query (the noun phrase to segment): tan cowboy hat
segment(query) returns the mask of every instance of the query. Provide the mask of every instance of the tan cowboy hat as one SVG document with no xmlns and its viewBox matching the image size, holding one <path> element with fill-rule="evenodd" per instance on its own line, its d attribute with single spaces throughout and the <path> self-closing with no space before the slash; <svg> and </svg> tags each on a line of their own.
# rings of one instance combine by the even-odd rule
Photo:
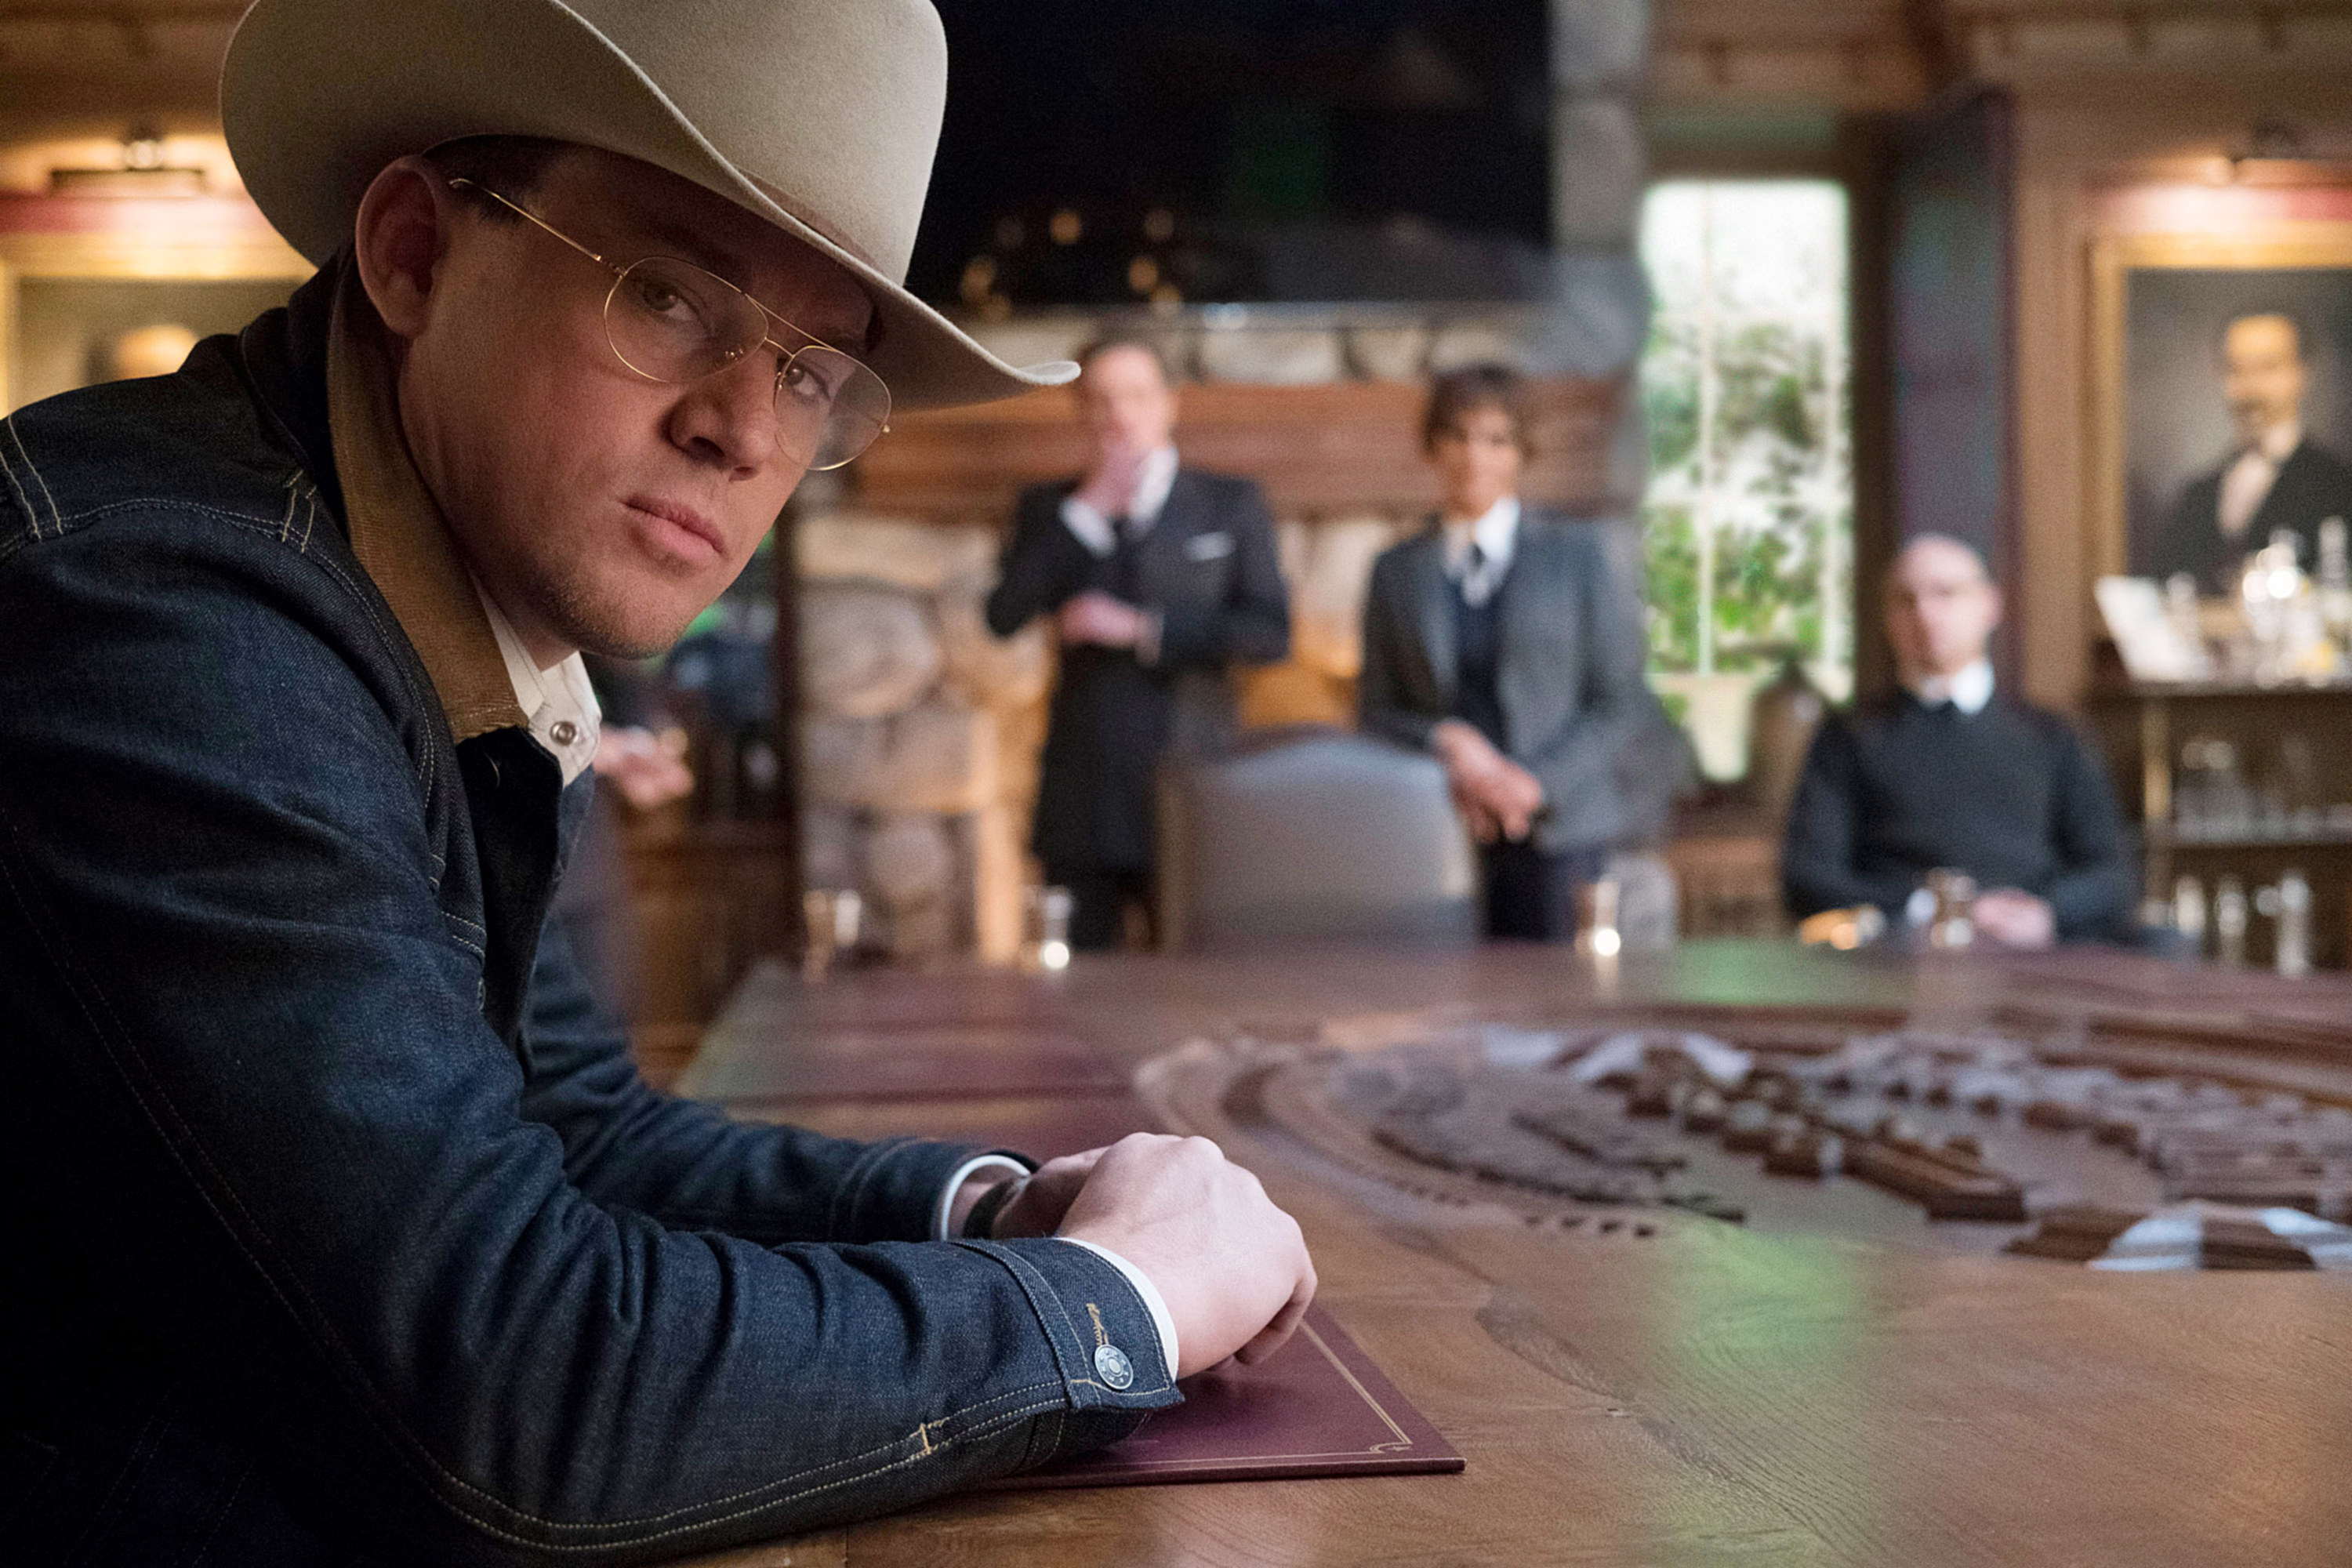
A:
<svg viewBox="0 0 2352 1568">
<path fill-rule="evenodd" d="M 928 0 L 257 0 L 241 21 L 224 66 L 220 97 L 226 138 L 251 197 L 292 246 L 320 264 L 349 241 L 359 201 L 373 178 L 394 159 L 469 135 L 529 135 L 599 147 L 663 168 L 720 195 L 834 259 L 862 281 L 876 306 L 877 331 L 868 360 L 902 409 L 982 402 L 1070 380 L 1077 367 L 1061 361 L 1018 370 L 999 360 L 903 288 L 942 120 L 946 68 L 944 30 Z"/>
</svg>

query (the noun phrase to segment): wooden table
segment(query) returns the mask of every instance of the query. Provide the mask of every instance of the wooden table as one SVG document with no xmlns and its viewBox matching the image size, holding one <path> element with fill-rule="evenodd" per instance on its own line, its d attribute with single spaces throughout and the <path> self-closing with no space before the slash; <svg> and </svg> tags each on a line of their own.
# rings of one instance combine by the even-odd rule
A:
<svg viewBox="0 0 2352 1568">
<path fill-rule="evenodd" d="M 1224 1127 L 1230 1154 L 1253 1167 L 1305 1226 L 1323 1279 L 1322 1301 L 1470 1462 L 1461 1475 L 978 1496 L 712 1562 L 732 1564 L 828 1563 L 2340 1563 L 2352 1559 L 2352 1282 L 2327 1274 L 2112 1274 L 2037 1260 L 1964 1256 L 1846 1237 L 1766 1236 L 1716 1223 L 1668 1226 L 1649 1238 L 1537 1230 L 1488 1215 L 1420 1224 L 1307 1178 L 1276 1149 Z M 911 1131 L 1003 1140 L 1046 1155 L 1150 1123 L 1128 1075 L 1191 1037 L 1328 1038 L 1383 1028 L 1382 1014 L 1561 1021 L 1633 1005 L 1702 1020 L 1714 1009 L 1769 1007 L 1876 1028 L 1906 1018 L 2104 1032 L 2162 1052 L 2241 1051 L 2275 1080 L 2352 1100 L 2352 980 L 2288 982 L 2093 953 L 1909 962 L 1759 943 L 1698 943 L 1606 967 L 1552 950 L 1086 960 L 1058 978 L 990 972 L 854 974 L 808 987 L 776 968 L 754 973 L 680 1085 L 737 1109 L 856 1135 Z"/>
</svg>

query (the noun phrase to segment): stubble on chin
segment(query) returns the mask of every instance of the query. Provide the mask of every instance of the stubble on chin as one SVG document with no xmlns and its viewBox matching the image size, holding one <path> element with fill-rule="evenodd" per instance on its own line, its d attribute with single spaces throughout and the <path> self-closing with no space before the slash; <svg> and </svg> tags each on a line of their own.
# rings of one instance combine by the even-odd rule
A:
<svg viewBox="0 0 2352 1568">
<path fill-rule="evenodd" d="M 595 584 L 584 569 L 566 570 L 561 564 L 544 567 L 524 589 L 541 622 L 570 645 L 585 652 L 622 661 L 639 661 L 665 654 L 677 642 L 702 606 L 671 608 L 646 598 L 635 600 Z"/>
</svg>

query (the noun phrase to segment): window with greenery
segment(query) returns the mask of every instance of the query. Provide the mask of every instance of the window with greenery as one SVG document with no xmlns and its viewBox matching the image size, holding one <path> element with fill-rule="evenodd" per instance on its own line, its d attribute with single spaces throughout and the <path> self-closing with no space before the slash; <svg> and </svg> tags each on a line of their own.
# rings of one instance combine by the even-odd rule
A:
<svg viewBox="0 0 2352 1568">
<path fill-rule="evenodd" d="M 1815 180 L 1672 180 L 1652 186 L 1642 215 L 1641 254 L 1654 290 L 1653 322 L 1640 373 L 1652 467 L 1643 510 L 1652 679 L 1690 725 L 1705 767 L 1720 777 L 1743 771 L 1747 696 L 1792 658 L 1833 698 L 1851 689 L 1852 520 L 1846 195 L 1836 183 Z"/>
</svg>

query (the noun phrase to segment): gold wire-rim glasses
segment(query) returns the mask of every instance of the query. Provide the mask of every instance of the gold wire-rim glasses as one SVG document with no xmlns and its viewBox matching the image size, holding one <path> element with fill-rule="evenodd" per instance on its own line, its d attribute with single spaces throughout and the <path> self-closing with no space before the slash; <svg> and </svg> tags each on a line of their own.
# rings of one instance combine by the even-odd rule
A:
<svg viewBox="0 0 2352 1568">
<path fill-rule="evenodd" d="M 682 258 L 653 255 L 623 265 L 577 241 L 521 205 L 471 178 L 457 175 L 446 180 L 452 189 L 469 190 L 498 203 L 612 274 L 613 280 L 603 301 L 602 313 L 608 348 L 631 374 L 659 384 L 687 384 L 721 372 L 764 345 L 782 357 L 775 374 L 774 405 L 780 431 L 791 424 L 783 410 L 788 377 L 813 352 L 842 365 L 841 384 L 827 396 L 825 429 L 808 454 L 807 468 L 819 471 L 836 468 L 853 461 L 890 428 L 888 421 L 893 404 L 886 383 L 858 358 L 805 331 L 725 278 Z M 684 375 L 665 375 L 633 360 L 615 336 L 614 302 L 630 277 L 649 265 L 677 268 L 715 284 L 805 342 L 800 349 L 791 348 L 765 331 L 742 346 L 719 348 L 718 363 Z M 835 432 L 834 420 L 845 407 L 840 390 L 857 387 L 845 409 L 846 429 Z M 826 451 L 837 436 L 845 450 Z"/>
</svg>

